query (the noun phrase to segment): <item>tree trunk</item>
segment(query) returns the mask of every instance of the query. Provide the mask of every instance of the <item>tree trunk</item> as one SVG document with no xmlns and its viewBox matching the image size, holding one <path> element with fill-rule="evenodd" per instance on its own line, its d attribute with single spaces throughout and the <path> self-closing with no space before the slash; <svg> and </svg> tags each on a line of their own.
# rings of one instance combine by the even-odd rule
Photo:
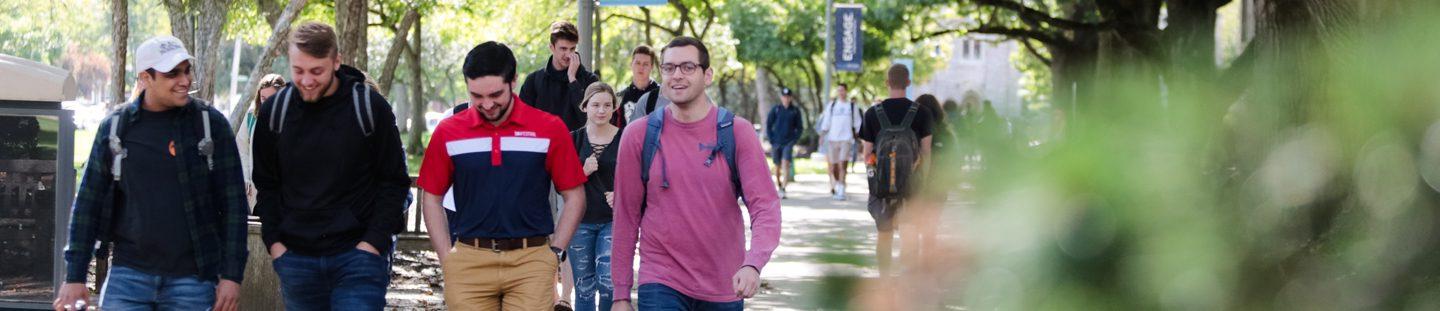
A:
<svg viewBox="0 0 1440 311">
<path fill-rule="evenodd" d="M 395 79 L 394 75 L 402 53 L 408 45 L 407 40 L 410 34 L 410 28 L 419 19 L 419 14 L 414 8 L 410 8 L 404 15 L 396 31 L 393 43 L 385 58 L 379 78 L 378 85 L 382 94 L 388 95 Z"/>
<path fill-rule="evenodd" d="M 754 123 L 759 124 L 764 128 L 765 121 L 771 106 L 771 102 L 769 97 L 769 93 L 772 87 L 770 79 L 770 74 L 768 69 L 762 66 L 757 66 L 755 73 L 755 87 L 757 103 L 757 109 L 759 118 Z"/>
<path fill-rule="evenodd" d="M 1216 75 L 1215 30 L 1217 5 L 1214 0 L 1171 0 L 1167 6 L 1168 18 L 1168 27 L 1165 32 L 1166 53 L 1169 57 L 1170 67 L 1169 71 L 1174 74 L 1185 74 L 1202 81 L 1208 81 Z"/>
<path fill-rule="evenodd" d="M 408 144 L 406 148 L 409 154 L 418 156 L 423 153 L 424 146 L 421 141 L 422 133 L 427 132 L 425 113 L 427 106 L 423 94 L 423 72 L 421 62 L 421 48 L 423 47 L 421 39 L 421 20 L 417 18 L 413 29 L 409 63 L 412 77 L 411 95 L 412 109 Z"/>
<path fill-rule="evenodd" d="M 654 43 L 652 34 L 653 26 L 653 22 L 651 18 L 651 14 L 650 10 L 646 7 L 641 6 L 640 9 L 644 15 L 646 23 L 644 24 L 645 29 L 644 31 L 645 45 L 654 47 Z"/>
<path fill-rule="evenodd" d="M 126 81 L 126 71 L 129 31 L 128 0 L 111 0 L 112 25 L 111 41 L 113 50 L 111 73 L 112 85 L 111 92 L 112 98 L 107 106 L 107 110 L 126 102 L 128 98 L 125 93 Z"/>
<path fill-rule="evenodd" d="M 231 0 L 166 0 L 165 4 L 170 16 L 172 31 L 186 46 L 196 59 L 193 69 L 197 91 L 196 97 L 205 100 L 213 102 L 215 93 L 216 77 L 220 64 L 217 58 L 221 46 L 220 41 L 228 16 Z"/>
<path fill-rule="evenodd" d="M 1272 87 L 1261 90 L 1269 102 L 1279 103 L 1289 111 L 1273 111 L 1275 125 L 1288 126 L 1302 124 L 1303 116 L 1310 115 L 1307 104 L 1315 101 L 1326 93 L 1319 88 L 1328 78 L 1325 71 L 1330 66 L 1314 66 L 1318 64 L 1354 62 L 1353 56 L 1336 54 L 1348 44 L 1349 34 L 1339 32 L 1354 26 L 1357 12 L 1352 3 L 1341 0 L 1257 0 L 1258 19 L 1256 48 L 1262 48 L 1255 71 L 1258 85 L 1287 86 L 1282 88 Z"/>
<path fill-rule="evenodd" d="M 308 0 L 291 0 L 273 26 L 272 34 L 267 41 L 267 48 L 260 54 L 261 58 L 250 71 L 251 82 L 246 85 L 240 99 L 233 107 L 229 118 L 232 125 L 242 124 L 243 118 L 256 97 L 258 89 L 258 79 L 268 73 L 274 60 L 287 45 L 285 41 L 291 29 L 291 25 L 298 15 L 300 10 L 305 6 Z M 243 127 L 237 126 L 232 126 L 232 130 L 237 132 Z"/>
<path fill-rule="evenodd" d="M 338 39 L 338 49 L 343 63 L 357 68 L 363 71 L 367 70 L 367 55 L 366 57 L 368 18 L 368 0 L 336 0 L 335 7 L 336 32 Z"/>
<path fill-rule="evenodd" d="M 283 9 L 280 5 L 281 4 L 280 0 L 256 0 L 260 13 L 269 25 L 273 28 L 278 21 Z"/>
</svg>

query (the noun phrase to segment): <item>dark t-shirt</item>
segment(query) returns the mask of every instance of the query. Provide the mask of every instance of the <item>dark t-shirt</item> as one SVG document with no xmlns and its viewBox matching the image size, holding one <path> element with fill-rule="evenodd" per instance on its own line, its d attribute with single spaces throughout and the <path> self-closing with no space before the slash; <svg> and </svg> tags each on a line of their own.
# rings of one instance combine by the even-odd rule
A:
<svg viewBox="0 0 1440 311">
<path fill-rule="evenodd" d="M 582 223 L 591 224 L 607 223 L 613 221 L 613 209 L 606 200 L 605 193 L 614 191 L 615 170 L 619 146 L 619 140 L 623 131 L 618 131 L 612 141 L 605 145 L 601 146 L 592 145 L 585 127 L 572 131 L 572 138 L 582 169 L 584 164 L 597 148 L 602 149 L 598 160 L 598 169 L 588 177 L 584 185 L 586 197 L 586 211 L 582 219 Z"/>
<path fill-rule="evenodd" d="M 123 161 L 121 185 L 125 203 L 117 208 L 114 260 L 116 264 L 151 274 L 166 276 L 190 276 L 198 274 L 189 225 L 180 194 L 179 167 L 183 163 L 175 156 L 185 152 L 194 152 L 195 145 L 182 146 L 175 142 L 179 131 L 184 130 L 179 119 L 180 108 L 161 112 L 152 112 L 140 109 L 138 121 L 127 125 L 122 140 L 127 153 Z"/>
<path fill-rule="evenodd" d="M 891 98 L 883 101 L 879 104 L 872 107 L 865 112 L 860 130 L 860 139 L 869 142 L 874 143 L 881 128 L 876 109 L 884 109 L 892 124 L 897 125 L 902 122 L 910 106 L 914 105 L 918 108 L 910 127 L 917 135 L 918 140 L 932 135 L 932 125 L 930 114 L 921 106 L 906 98 Z"/>
</svg>

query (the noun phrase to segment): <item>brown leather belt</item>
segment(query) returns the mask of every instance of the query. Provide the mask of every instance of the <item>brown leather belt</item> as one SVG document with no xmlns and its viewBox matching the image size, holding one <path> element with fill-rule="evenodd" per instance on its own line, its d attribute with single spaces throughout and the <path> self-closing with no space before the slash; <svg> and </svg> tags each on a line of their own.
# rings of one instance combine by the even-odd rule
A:
<svg viewBox="0 0 1440 311">
<path fill-rule="evenodd" d="M 511 251 L 530 247 L 549 246 L 548 236 L 537 236 L 535 237 L 504 239 L 476 238 L 457 238 L 456 243 L 472 246 L 477 248 L 499 252 L 500 251 Z"/>
</svg>

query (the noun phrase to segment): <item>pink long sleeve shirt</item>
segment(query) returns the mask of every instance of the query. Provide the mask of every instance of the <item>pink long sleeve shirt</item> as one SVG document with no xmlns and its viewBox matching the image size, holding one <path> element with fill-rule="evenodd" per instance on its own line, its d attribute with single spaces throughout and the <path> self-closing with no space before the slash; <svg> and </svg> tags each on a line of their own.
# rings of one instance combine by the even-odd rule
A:
<svg viewBox="0 0 1440 311">
<path fill-rule="evenodd" d="M 737 164 L 751 223 L 750 249 L 746 249 L 744 223 L 729 172 L 728 162 L 719 154 L 709 168 L 705 162 L 717 140 L 716 119 L 719 111 L 713 107 L 704 119 L 693 123 L 680 123 L 668 109 L 661 137 L 661 147 L 651 165 L 649 185 L 643 185 L 640 177 L 642 149 L 648 118 L 632 122 L 624 132 L 619 150 L 615 186 L 615 215 L 613 231 L 612 268 L 615 301 L 631 299 L 633 272 L 632 266 L 638 237 L 640 255 L 639 284 L 659 283 L 696 299 L 715 302 L 740 301 L 733 288 L 732 278 L 740 268 L 749 264 L 761 272 L 778 245 L 780 236 L 781 216 L 777 190 L 769 177 L 768 164 L 757 135 L 749 121 L 737 117 L 734 122 Z M 642 218 L 639 204 L 643 200 L 649 203 Z M 670 188 L 662 188 L 661 184 L 667 177 L 667 169 Z M 646 201 L 644 190 L 648 186 L 649 195 Z"/>
</svg>

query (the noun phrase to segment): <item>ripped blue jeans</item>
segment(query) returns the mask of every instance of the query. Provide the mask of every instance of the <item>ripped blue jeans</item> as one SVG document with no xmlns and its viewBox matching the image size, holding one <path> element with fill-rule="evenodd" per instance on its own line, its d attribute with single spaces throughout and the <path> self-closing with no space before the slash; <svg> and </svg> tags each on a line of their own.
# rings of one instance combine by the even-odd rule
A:
<svg viewBox="0 0 1440 311">
<path fill-rule="evenodd" d="M 593 310 L 610 311 L 612 302 L 613 286 L 611 276 L 612 222 L 591 224 L 582 223 L 574 234 L 570 242 L 568 256 L 572 268 L 576 293 L 574 309 L 578 311 L 589 311 Z M 598 302 L 596 297 L 598 293 Z"/>
</svg>

